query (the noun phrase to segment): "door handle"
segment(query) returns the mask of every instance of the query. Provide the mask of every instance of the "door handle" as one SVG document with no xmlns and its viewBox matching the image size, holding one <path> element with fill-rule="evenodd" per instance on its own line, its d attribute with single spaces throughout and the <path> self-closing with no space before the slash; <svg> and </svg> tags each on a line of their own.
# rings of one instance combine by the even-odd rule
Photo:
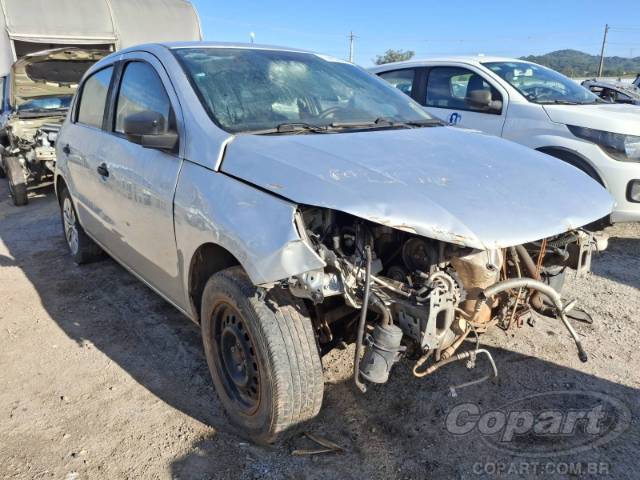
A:
<svg viewBox="0 0 640 480">
<path fill-rule="evenodd" d="M 69 145 L 67 143 L 63 148 L 62 150 L 64 154 L 68 156 L 69 155 L 71 154 L 71 149 Z"/>
<path fill-rule="evenodd" d="M 97 171 L 99 175 L 106 178 L 109 177 L 109 171 L 106 164 L 104 162 L 97 167 Z"/>
</svg>

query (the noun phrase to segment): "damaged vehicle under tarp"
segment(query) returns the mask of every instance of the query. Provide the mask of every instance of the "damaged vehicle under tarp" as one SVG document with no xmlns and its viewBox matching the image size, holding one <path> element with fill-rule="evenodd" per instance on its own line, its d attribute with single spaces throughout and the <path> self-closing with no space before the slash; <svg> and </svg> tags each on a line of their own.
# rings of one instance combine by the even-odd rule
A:
<svg viewBox="0 0 640 480">
<path fill-rule="evenodd" d="M 578 169 L 550 156 L 480 132 L 453 128 L 430 116 L 417 103 L 382 80 L 349 63 L 322 55 L 277 47 L 208 43 L 148 45 L 103 59 L 88 72 L 73 103 L 81 106 L 92 88 L 113 73 L 124 85 L 104 101 L 107 119 L 115 117 L 118 136 L 107 130 L 88 129 L 83 111 L 74 106 L 59 135 L 56 184 L 65 236 L 72 256 L 78 264 L 92 260 L 101 247 L 201 326 L 205 354 L 216 390 L 232 424 L 256 442 L 271 442 L 317 415 L 323 400 L 322 354 L 355 342 L 354 381 L 363 392 L 367 383 L 385 384 L 400 358 L 412 363 L 416 377 L 428 375 L 450 362 L 483 356 L 482 372 L 458 378 L 455 389 L 490 378 L 497 368 L 489 352 L 479 347 L 482 334 L 492 328 L 509 329 L 533 314 L 557 318 L 557 328 L 573 338 L 581 361 L 588 359 L 571 321 L 590 317 L 561 295 L 564 278 L 571 269 L 581 276 L 589 269 L 592 252 L 606 246 L 583 227 L 610 214 L 614 202 L 604 188 Z M 140 73 L 142 59 L 154 64 Z"/>
<path fill-rule="evenodd" d="M 55 146 L 57 136 L 79 82 L 88 68 L 110 52 L 97 49 L 82 49 L 69 47 L 28 54 L 12 66 L 8 79 L 9 109 L 3 117 L 0 127 L 0 152 L 1 156 L 0 169 L 8 177 L 11 195 L 16 206 L 27 204 L 27 190 L 31 187 L 42 186 L 52 181 L 56 157 Z"/>
</svg>

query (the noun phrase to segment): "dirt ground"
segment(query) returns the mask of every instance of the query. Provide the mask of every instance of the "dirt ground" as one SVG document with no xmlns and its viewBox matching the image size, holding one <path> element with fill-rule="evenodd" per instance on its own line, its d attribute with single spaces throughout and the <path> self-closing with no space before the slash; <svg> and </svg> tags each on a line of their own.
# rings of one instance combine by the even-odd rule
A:
<svg viewBox="0 0 640 480">
<path fill-rule="evenodd" d="M 458 397 L 450 396 L 448 386 L 480 376 L 488 364 L 478 361 L 478 369 L 468 372 L 462 364 L 451 364 L 427 379 L 414 378 L 408 360 L 395 367 L 389 384 L 372 388 L 364 395 L 355 391 L 350 380 L 353 349 L 333 352 L 324 358 L 326 387 L 323 411 L 306 429 L 344 446 L 346 452 L 303 457 L 291 456 L 292 449 L 309 446 L 301 436 L 269 449 L 252 445 L 233 434 L 212 388 L 200 342 L 199 329 L 111 260 L 83 267 L 74 266 L 68 257 L 60 226 L 58 209 L 52 191 L 43 191 L 24 208 L 14 208 L 8 197 L 6 181 L 0 181 L 0 477 L 13 479 L 154 478 L 202 479 L 207 478 L 349 479 L 354 478 L 491 478 L 498 476 L 490 465 L 524 466 L 535 459 L 491 447 L 478 432 L 455 436 L 444 427 L 448 411 L 463 401 L 489 410 L 534 394 L 556 391 L 570 392 L 600 392 L 618 400 L 631 414 L 621 435 L 599 446 L 567 455 L 543 457 L 542 461 L 607 465 L 602 475 L 549 472 L 540 474 L 520 470 L 501 475 L 506 478 L 594 478 L 637 479 L 640 468 L 640 357 L 637 325 L 640 308 L 640 225 L 620 225 L 609 229 L 610 249 L 594 260 L 594 273 L 583 279 L 570 278 L 565 297 L 576 299 L 595 316 L 594 325 L 576 324 L 591 359 L 585 365 L 579 361 L 569 337 L 557 321 L 542 319 L 532 328 L 526 325 L 506 334 L 500 329 L 482 339 L 494 356 L 500 373 L 497 379 L 458 391 Z"/>
</svg>

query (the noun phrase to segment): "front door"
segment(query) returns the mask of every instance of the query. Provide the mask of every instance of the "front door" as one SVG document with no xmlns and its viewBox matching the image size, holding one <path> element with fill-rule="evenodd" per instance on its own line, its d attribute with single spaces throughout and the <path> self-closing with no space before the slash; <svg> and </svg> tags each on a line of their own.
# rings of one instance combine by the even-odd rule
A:
<svg viewBox="0 0 640 480">
<path fill-rule="evenodd" d="M 177 131 L 183 137 L 181 115 L 178 101 L 165 70 L 156 58 L 149 54 L 139 52 L 124 55 L 120 72 L 114 85 L 109 116 L 106 125 L 101 159 L 105 168 L 104 182 L 109 188 L 111 202 L 103 207 L 107 216 L 112 220 L 113 230 L 106 246 L 112 255 L 129 267 L 155 288 L 175 303 L 183 304 L 184 294 L 179 272 L 173 220 L 173 203 L 175 188 L 181 166 L 181 159 L 178 150 L 171 152 L 148 148 L 129 141 L 124 131 L 124 121 L 130 115 L 148 111 L 160 113 L 164 119 L 164 129 Z"/>
<path fill-rule="evenodd" d="M 479 73 L 463 67 L 453 66 L 438 66 L 429 68 L 425 75 L 426 87 L 422 91 L 419 101 L 430 114 L 452 125 L 479 130 L 497 136 L 501 136 L 506 116 L 506 97 Z M 479 106 L 472 101 L 474 92 L 485 91 L 490 92 L 491 104 L 487 106 Z"/>
</svg>

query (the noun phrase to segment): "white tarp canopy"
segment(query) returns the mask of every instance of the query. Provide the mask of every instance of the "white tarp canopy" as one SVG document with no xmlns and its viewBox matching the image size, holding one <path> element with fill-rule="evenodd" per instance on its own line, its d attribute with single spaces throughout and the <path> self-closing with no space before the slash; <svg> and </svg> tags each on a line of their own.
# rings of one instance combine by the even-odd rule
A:
<svg viewBox="0 0 640 480">
<path fill-rule="evenodd" d="M 117 50 L 140 43 L 162 41 L 201 40 L 200 24 L 196 11 L 188 0 L 1 0 L 2 12 L 0 19 L 0 76 L 6 75 L 15 59 L 14 41 L 62 45 L 85 44 L 112 44 Z"/>
</svg>

